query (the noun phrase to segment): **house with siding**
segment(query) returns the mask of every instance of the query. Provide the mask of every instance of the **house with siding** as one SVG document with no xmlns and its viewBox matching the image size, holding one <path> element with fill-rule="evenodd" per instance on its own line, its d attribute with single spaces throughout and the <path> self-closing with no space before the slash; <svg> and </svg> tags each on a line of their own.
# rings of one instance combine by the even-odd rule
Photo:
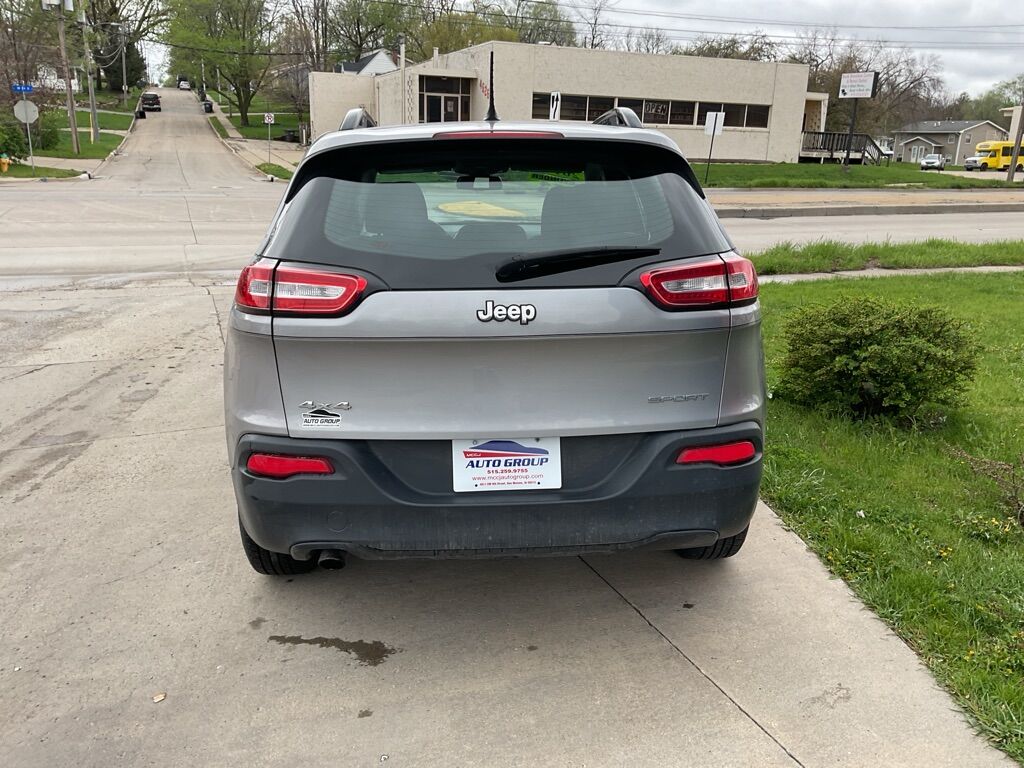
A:
<svg viewBox="0 0 1024 768">
<path fill-rule="evenodd" d="M 897 161 L 915 163 L 928 154 L 938 154 L 944 156 L 948 164 L 962 165 L 965 158 L 973 154 L 975 145 L 979 142 L 1005 140 L 1009 137 L 1007 130 L 990 121 L 966 120 L 943 120 L 941 121 L 925 121 L 907 125 L 894 133 L 894 152 Z"/>
</svg>

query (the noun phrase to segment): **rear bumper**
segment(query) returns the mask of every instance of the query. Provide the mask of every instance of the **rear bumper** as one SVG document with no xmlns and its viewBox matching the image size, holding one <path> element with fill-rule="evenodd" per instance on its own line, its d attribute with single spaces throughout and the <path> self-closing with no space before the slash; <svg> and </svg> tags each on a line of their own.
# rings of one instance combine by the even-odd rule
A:
<svg viewBox="0 0 1024 768">
<path fill-rule="evenodd" d="M 305 560 L 321 549 L 341 549 L 363 558 L 423 557 L 427 558 L 587 553 L 645 548 L 666 549 L 706 546 L 746 528 L 757 502 L 762 466 L 762 433 L 758 424 L 749 422 L 725 427 L 616 437 L 624 455 L 614 457 L 614 466 L 586 466 L 589 447 L 580 442 L 578 467 L 567 472 L 562 490 L 467 493 L 452 493 L 450 457 L 441 441 L 410 441 L 382 452 L 371 441 L 315 440 L 246 434 L 238 443 L 233 480 L 240 515 L 246 531 L 261 547 Z M 256 452 L 326 456 L 336 469 L 331 476 L 295 476 L 281 481 L 253 476 L 244 469 L 249 454 Z M 758 451 L 752 460 L 737 466 L 677 465 L 674 460 L 682 448 L 751 439 Z M 418 466 L 397 468 L 392 458 L 399 455 Z M 578 449 L 569 441 L 587 438 L 569 438 L 564 440 L 564 454 Z"/>
</svg>

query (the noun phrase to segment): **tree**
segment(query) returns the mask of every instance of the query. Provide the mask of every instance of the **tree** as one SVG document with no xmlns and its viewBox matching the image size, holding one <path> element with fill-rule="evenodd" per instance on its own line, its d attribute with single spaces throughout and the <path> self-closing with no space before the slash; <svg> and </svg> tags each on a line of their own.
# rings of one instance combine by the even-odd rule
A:
<svg viewBox="0 0 1024 768">
<path fill-rule="evenodd" d="M 607 21 L 607 13 L 615 8 L 618 0 L 591 0 L 592 5 L 574 6 L 582 30 L 583 42 L 583 47 L 595 49 L 610 47 L 610 43 L 613 33 Z"/>
<path fill-rule="evenodd" d="M 779 44 L 762 32 L 755 32 L 748 35 L 740 35 L 700 36 L 694 41 L 676 50 L 676 53 L 683 55 L 756 61 L 777 61 L 780 57 L 781 52 Z"/>
<path fill-rule="evenodd" d="M 221 76 L 230 86 L 231 92 L 224 95 L 238 109 L 242 126 L 249 126 L 249 112 L 252 101 L 262 87 L 273 59 L 270 51 L 278 28 L 277 5 L 267 0 L 166 0 L 170 18 L 164 41 L 174 49 L 170 63 L 194 77 L 198 73 L 200 61 L 219 70 Z"/>
<path fill-rule="evenodd" d="M 306 63 L 313 71 L 328 71 L 328 56 L 332 41 L 332 6 L 329 0 L 291 0 L 292 16 L 291 30 L 285 36 L 288 41 L 297 43 L 302 51 Z"/>
<path fill-rule="evenodd" d="M 414 34 L 415 38 L 412 42 L 412 55 L 424 60 L 430 56 L 434 47 L 438 48 L 440 52 L 448 52 L 490 41 L 517 41 L 519 37 L 516 31 L 500 24 L 489 21 L 487 17 L 470 13 L 459 12 L 445 15 L 439 15 L 436 19 L 423 23 Z"/>
<path fill-rule="evenodd" d="M 0 105 L 9 105 L 16 99 L 10 87 L 16 83 L 36 81 L 40 67 L 47 66 L 57 70 L 56 39 L 57 33 L 54 16 L 43 11 L 37 0 L 0 0 Z"/>
<path fill-rule="evenodd" d="M 999 83 L 996 87 L 996 92 L 1007 102 L 1004 106 L 1024 104 L 1024 72 L 1009 80 Z"/>
<path fill-rule="evenodd" d="M 531 0 L 499 0 L 489 13 L 489 17 L 495 18 L 505 27 L 514 31 L 519 42 L 535 44 L 543 42 L 563 46 L 574 46 L 576 42 L 576 32 L 571 20 L 555 2 L 535 2 Z"/>
<path fill-rule="evenodd" d="M 673 52 L 673 48 L 665 32 L 659 28 L 645 27 L 638 32 L 632 29 L 627 32 L 623 41 L 624 46 L 627 51 L 650 54 L 665 54 Z"/>
<path fill-rule="evenodd" d="M 127 73 L 127 82 L 129 89 L 136 83 L 145 79 L 146 71 L 146 64 L 135 43 L 128 42 L 125 49 L 125 69 Z M 120 55 L 120 43 L 112 50 L 112 63 L 104 68 L 108 89 L 113 92 L 122 92 L 122 76 L 123 72 Z"/>
<path fill-rule="evenodd" d="M 334 9 L 331 22 L 331 32 L 343 56 L 349 60 L 356 60 L 366 53 L 378 48 L 394 46 L 399 35 L 410 29 L 413 11 L 411 6 L 389 0 L 342 0 Z"/>
</svg>

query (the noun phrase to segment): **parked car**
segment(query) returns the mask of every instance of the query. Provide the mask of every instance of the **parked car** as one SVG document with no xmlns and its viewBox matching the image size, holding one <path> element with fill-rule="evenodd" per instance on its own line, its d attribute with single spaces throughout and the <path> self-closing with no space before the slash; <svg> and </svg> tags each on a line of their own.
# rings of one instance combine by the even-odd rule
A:
<svg viewBox="0 0 1024 768">
<path fill-rule="evenodd" d="M 617 125 L 462 122 L 337 131 L 319 138 L 298 168 L 254 260 L 241 271 L 229 320 L 225 367 L 226 436 L 244 551 L 256 572 L 279 575 L 342 566 L 346 555 L 375 558 L 575 554 L 636 549 L 671 549 L 690 559 L 724 558 L 741 550 L 756 505 L 762 468 L 765 391 L 757 278 L 752 263 L 736 252 L 677 145 L 658 131 Z"/>
<path fill-rule="evenodd" d="M 190 82 L 186 80 L 183 80 L 178 83 L 178 90 L 191 90 Z"/>
<path fill-rule="evenodd" d="M 920 170 L 937 170 L 941 171 L 944 170 L 945 164 L 945 160 L 944 156 L 937 154 L 929 154 L 920 159 Z"/>
<path fill-rule="evenodd" d="M 160 96 L 154 92 L 147 91 L 142 94 L 141 99 L 141 108 L 145 111 L 162 111 Z"/>
</svg>

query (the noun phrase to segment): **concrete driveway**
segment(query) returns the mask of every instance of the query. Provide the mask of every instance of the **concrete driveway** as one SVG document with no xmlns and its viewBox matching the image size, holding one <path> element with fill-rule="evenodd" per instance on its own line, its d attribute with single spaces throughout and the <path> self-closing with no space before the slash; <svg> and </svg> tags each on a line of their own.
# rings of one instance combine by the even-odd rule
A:
<svg viewBox="0 0 1024 768">
<path fill-rule="evenodd" d="M 186 94 L 170 93 L 161 117 L 145 121 L 102 183 L 0 190 L 0 207 L 29 227 L 0 247 L 0 527 L 4 556 L 0 560 L 0 714 L 4 763 L 20 767 L 132 765 L 489 766 L 998 766 L 1009 762 L 981 741 L 909 649 L 855 599 L 765 507 L 759 510 L 744 551 L 734 561 L 691 563 L 668 553 L 530 560 L 374 563 L 353 561 L 345 571 L 274 580 L 252 574 L 240 551 L 226 462 L 221 405 L 222 318 L 230 305 L 233 281 L 217 268 L 238 267 L 258 239 L 281 186 L 256 183 L 207 130 Z"/>
</svg>

